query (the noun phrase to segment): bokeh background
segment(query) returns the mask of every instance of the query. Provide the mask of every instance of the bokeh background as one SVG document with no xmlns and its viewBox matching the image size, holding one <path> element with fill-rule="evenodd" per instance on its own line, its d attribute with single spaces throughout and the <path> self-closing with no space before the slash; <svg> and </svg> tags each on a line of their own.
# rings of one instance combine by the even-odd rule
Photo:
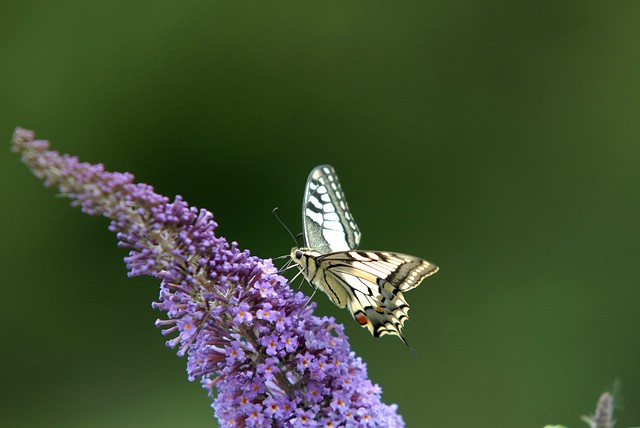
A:
<svg viewBox="0 0 640 428">
<path fill-rule="evenodd" d="M 117 247 L 104 219 L 86 217 L 35 179 L 8 149 L 14 126 L 32 128 L 57 149 L 118 171 L 130 171 L 165 195 L 182 194 L 191 204 L 212 210 L 220 224 L 219 233 L 266 258 L 286 254 L 293 243 L 270 213 L 277 205 L 285 222 L 299 232 L 303 189 L 308 172 L 318 163 L 334 164 L 363 236 L 362 248 L 402 251 L 439 263 L 441 271 L 407 296 L 413 312 L 405 332 L 418 354 L 412 354 L 395 338 L 375 339 L 320 294 L 317 313 L 332 315 L 345 324 L 354 349 L 368 364 L 370 377 L 382 386 L 386 403 L 397 403 L 409 427 L 541 427 L 548 422 L 584 427 L 578 417 L 593 411 L 598 395 L 619 378 L 622 386 L 616 418 L 621 428 L 640 423 L 640 2 L 259 1 L 145 1 L 11 0 L 0 3 L 0 127 L 1 208 L 0 427 L 133 427 L 216 426 L 205 392 L 185 378 L 185 360 L 177 358 L 153 324 L 159 313 L 151 309 L 159 282 L 151 278 L 128 279 L 122 261 L 126 253 Z"/>
</svg>

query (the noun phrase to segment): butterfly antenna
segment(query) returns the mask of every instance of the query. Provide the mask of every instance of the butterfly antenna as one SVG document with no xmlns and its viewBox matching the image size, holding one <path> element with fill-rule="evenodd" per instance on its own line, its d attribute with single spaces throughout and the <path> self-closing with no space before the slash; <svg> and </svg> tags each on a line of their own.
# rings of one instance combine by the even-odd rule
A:
<svg viewBox="0 0 640 428">
<path fill-rule="evenodd" d="M 298 242 L 295 237 L 291 231 L 280 218 L 277 213 L 277 212 L 279 208 L 277 207 L 275 207 L 272 212 L 272 213 L 277 220 L 285 229 L 287 231 L 294 241 L 296 246 L 298 246 Z"/>
</svg>

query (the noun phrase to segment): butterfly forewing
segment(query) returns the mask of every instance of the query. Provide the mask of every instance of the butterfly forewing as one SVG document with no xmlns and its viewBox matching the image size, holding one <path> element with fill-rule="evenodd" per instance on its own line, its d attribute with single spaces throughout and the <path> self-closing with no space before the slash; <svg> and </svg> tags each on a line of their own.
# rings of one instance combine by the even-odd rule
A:
<svg viewBox="0 0 640 428">
<path fill-rule="evenodd" d="M 291 252 L 292 260 L 298 264 L 306 279 L 315 287 L 326 293 L 334 304 L 341 308 L 347 307 L 357 322 L 377 337 L 388 334 L 395 335 L 406 342 L 401 330 L 408 317 L 409 307 L 402 293 L 416 287 L 427 277 L 437 272 L 438 266 L 420 258 L 400 253 L 356 250 L 360 240 L 360 233 L 349 210 L 334 169 L 328 165 L 322 165 L 313 169 L 307 180 L 303 205 L 303 231 L 305 248 L 294 248 Z"/>
<path fill-rule="evenodd" d="M 305 246 L 321 253 L 326 253 L 338 251 L 346 251 L 356 249 L 360 240 L 360 233 L 349 210 L 334 169 L 328 165 L 321 165 L 312 170 L 307 181 L 303 203 L 303 222 Z"/>
<path fill-rule="evenodd" d="M 332 270 L 349 273 L 358 272 L 358 276 L 373 282 L 383 280 L 391 284 L 401 291 L 407 291 L 416 287 L 425 278 L 437 272 L 438 267 L 434 264 L 417 257 L 399 253 L 372 251 L 351 251 L 331 253 L 318 257 L 318 261 L 321 265 L 325 263 L 331 266 Z"/>
</svg>

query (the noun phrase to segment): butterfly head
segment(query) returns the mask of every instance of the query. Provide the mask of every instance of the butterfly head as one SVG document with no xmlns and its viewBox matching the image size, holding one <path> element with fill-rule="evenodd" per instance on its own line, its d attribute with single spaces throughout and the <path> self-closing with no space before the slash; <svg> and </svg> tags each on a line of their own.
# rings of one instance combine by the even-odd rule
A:
<svg viewBox="0 0 640 428">
<path fill-rule="evenodd" d="M 290 256 L 293 262 L 297 264 L 304 270 L 308 268 L 311 260 L 320 255 L 320 253 L 309 248 L 300 247 L 293 247 L 290 252 Z"/>
</svg>

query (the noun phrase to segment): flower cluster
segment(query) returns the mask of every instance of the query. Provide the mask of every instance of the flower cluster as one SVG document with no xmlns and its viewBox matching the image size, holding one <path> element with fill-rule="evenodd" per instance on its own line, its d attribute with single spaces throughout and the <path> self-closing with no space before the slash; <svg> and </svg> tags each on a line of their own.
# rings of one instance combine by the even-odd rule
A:
<svg viewBox="0 0 640 428">
<path fill-rule="evenodd" d="M 130 250 L 125 260 L 130 276 L 150 275 L 161 279 L 159 301 L 152 306 L 165 312 L 167 318 L 156 322 L 164 334 L 170 336 L 167 345 L 188 358 L 187 370 L 190 380 L 199 380 L 214 400 L 213 407 L 221 426 L 310 427 L 398 427 L 405 426 L 395 406 L 381 403 L 381 389 L 367 378 L 366 365 L 352 352 L 342 327 L 331 318 L 313 316 L 314 304 L 305 306 L 307 298 L 301 293 L 294 293 L 270 261 L 253 256 L 214 234 L 216 225 L 210 212 L 190 206 L 178 196 L 173 201 L 154 192 L 151 186 L 134 183 L 132 174 L 105 171 L 104 166 L 79 162 L 78 158 L 49 151 L 49 142 L 34 140 L 33 132 L 17 128 L 12 145 L 33 173 L 47 185 L 56 187 L 86 214 L 110 217 L 110 230 L 118 234 L 119 245 Z"/>
</svg>

